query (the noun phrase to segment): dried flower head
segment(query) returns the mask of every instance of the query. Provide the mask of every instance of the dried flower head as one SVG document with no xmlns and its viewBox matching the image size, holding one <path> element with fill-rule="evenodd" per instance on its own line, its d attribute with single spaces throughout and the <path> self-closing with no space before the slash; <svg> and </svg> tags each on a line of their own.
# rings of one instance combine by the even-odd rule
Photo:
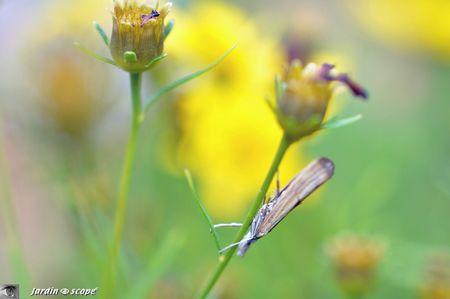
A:
<svg viewBox="0 0 450 299">
<path fill-rule="evenodd" d="M 361 295 L 367 293 L 370 289 L 374 281 L 376 269 L 385 251 L 385 244 L 377 240 L 357 235 L 343 235 L 335 238 L 327 245 L 327 252 L 331 259 L 334 265 L 336 278 L 344 292 L 350 295 Z"/>
<path fill-rule="evenodd" d="M 144 2 L 136 0 L 115 0 L 114 4 L 113 19 L 113 27 L 110 46 L 111 55 L 118 65 L 125 70 L 131 72 L 140 72 L 144 71 L 152 60 L 163 54 L 164 45 L 164 22 L 166 17 L 170 11 L 172 4 L 169 2 L 161 6 L 158 1 L 154 8 Z"/>
<path fill-rule="evenodd" d="M 450 299 L 450 255 L 446 252 L 435 254 L 430 257 L 426 270 L 426 275 L 422 289 L 422 298 L 427 299 Z"/>
<path fill-rule="evenodd" d="M 283 82 L 281 82 L 277 92 L 277 116 L 281 126 L 288 136 L 295 140 L 310 134 L 319 129 L 323 121 L 331 98 L 336 86 L 336 82 L 346 85 L 352 92 L 354 96 L 365 99 L 367 98 L 367 92 L 359 85 L 349 78 L 348 74 L 334 73 L 334 65 L 328 64 L 318 65 L 311 63 L 304 67 L 299 60 L 294 60 L 288 68 Z"/>
</svg>

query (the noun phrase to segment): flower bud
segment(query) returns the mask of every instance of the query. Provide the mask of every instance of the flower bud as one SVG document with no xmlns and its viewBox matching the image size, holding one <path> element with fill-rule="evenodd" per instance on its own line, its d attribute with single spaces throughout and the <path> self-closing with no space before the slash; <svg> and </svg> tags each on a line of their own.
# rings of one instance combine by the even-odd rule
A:
<svg viewBox="0 0 450 299">
<path fill-rule="evenodd" d="M 369 292 L 374 282 L 376 269 L 385 251 L 385 244 L 376 240 L 361 236 L 355 235 L 347 235 L 337 237 L 328 244 L 327 251 L 332 260 L 335 270 L 336 278 L 342 290 L 350 297 L 357 296 L 361 296 Z"/>
<path fill-rule="evenodd" d="M 116 63 L 123 69 L 129 72 L 142 72 L 146 70 L 151 61 L 163 53 L 164 39 L 164 21 L 169 12 L 171 7 L 171 3 L 167 3 L 159 10 L 158 5 L 154 9 L 147 4 L 134 0 L 115 0 L 114 4 L 113 21 L 113 28 L 111 37 L 110 48 L 111 54 Z"/>
<path fill-rule="evenodd" d="M 426 299 L 446 299 L 450 298 L 450 255 L 446 252 L 440 252 L 432 255 L 429 259 L 426 270 L 426 274 L 425 278 L 422 283 L 422 294 L 421 298 Z"/>
<path fill-rule="evenodd" d="M 277 107 L 276 111 L 279 123 L 285 132 L 292 140 L 296 140 L 300 138 L 308 135 L 319 129 L 324 120 L 327 109 L 335 88 L 334 82 L 339 82 L 345 84 L 352 91 L 355 96 L 366 99 L 367 95 L 366 91 L 360 86 L 349 78 L 346 74 L 333 74 L 334 65 L 324 64 L 320 67 L 313 63 L 310 63 L 304 68 L 299 60 L 294 60 L 289 67 L 283 82 L 276 88 L 281 89 L 277 93 Z"/>
</svg>

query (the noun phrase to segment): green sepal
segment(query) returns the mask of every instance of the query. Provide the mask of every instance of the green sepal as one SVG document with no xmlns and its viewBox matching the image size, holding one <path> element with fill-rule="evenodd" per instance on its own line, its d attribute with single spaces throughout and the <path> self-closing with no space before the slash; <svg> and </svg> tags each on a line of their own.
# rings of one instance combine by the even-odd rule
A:
<svg viewBox="0 0 450 299">
<path fill-rule="evenodd" d="M 276 75 L 275 78 L 275 84 L 276 98 L 277 102 L 283 97 L 286 87 L 284 82 L 282 80 L 280 75 Z"/>
<path fill-rule="evenodd" d="M 126 51 L 123 55 L 123 57 L 124 61 L 128 64 L 132 64 L 137 62 L 138 61 L 136 53 L 132 51 Z"/>
<path fill-rule="evenodd" d="M 362 115 L 360 114 L 357 115 L 341 119 L 339 119 L 336 117 L 333 118 L 326 122 L 321 125 L 321 129 L 333 129 L 343 127 L 354 123 L 358 121 L 362 118 Z"/>
<path fill-rule="evenodd" d="M 100 61 L 105 63 L 110 64 L 117 67 L 118 66 L 114 60 L 107 58 L 88 49 L 79 43 L 78 42 L 74 42 L 74 45 L 86 54 Z"/>
<path fill-rule="evenodd" d="M 296 141 L 302 138 L 312 134 L 317 131 L 321 129 L 321 123 L 322 119 L 321 115 L 317 114 L 312 115 L 308 120 L 300 124 L 295 118 L 277 113 L 278 120 L 282 128 L 285 133 L 292 141 Z"/>
<path fill-rule="evenodd" d="M 154 65 L 168 56 L 168 54 L 164 53 L 159 56 L 158 56 L 149 62 L 145 67 L 146 70 L 148 70 L 154 66 Z"/>
<path fill-rule="evenodd" d="M 265 98 L 265 101 L 268 106 L 272 112 L 276 115 L 277 115 L 277 108 L 275 104 L 269 95 L 268 94 Z"/>
<path fill-rule="evenodd" d="M 110 42 L 109 38 L 102 27 L 101 26 L 98 22 L 94 21 L 93 23 L 94 27 L 97 31 L 102 39 L 104 41 L 105 45 L 109 47 Z"/>
<path fill-rule="evenodd" d="M 165 41 L 166 39 L 170 34 L 175 24 L 175 19 L 174 21 L 173 19 L 169 21 L 164 28 L 163 34 L 164 38 Z"/>
</svg>

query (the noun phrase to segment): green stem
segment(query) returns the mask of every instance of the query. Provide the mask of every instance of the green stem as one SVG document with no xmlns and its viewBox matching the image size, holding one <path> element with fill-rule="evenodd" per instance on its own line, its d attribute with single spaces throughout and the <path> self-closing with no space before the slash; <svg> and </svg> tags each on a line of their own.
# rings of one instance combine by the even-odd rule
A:
<svg viewBox="0 0 450 299">
<path fill-rule="evenodd" d="M 0 144 L 0 164 L 1 168 L 0 179 L 3 190 L 0 201 L 0 210 L 4 223 L 8 248 L 8 252 L 10 257 L 10 261 L 13 266 L 14 275 L 17 280 L 16 282 L 21 284 L 23 288 L 27 291 L 30 286 L 30 278 L 20 240 L 20 236 L 17 224 L 17 219 L 13 204 L 9 187 L 10 186 L 8 173 L 6 169 L 6 152 L 1 142 Z"/>
<path fill-rule="evenodd" d="M 185 169 L 185 172 L 186 178 L 188 182 L 189 188 L 190 188 L 196 203 L 209 226 L 211 234 L 212 234 L 218 251 L 220 251 L 221 247 L 218 234 L 214 226 L 214 224 L 205 207 L 202 202 L 198 193 L 194 185 L 191 173 L 190 174 L 189 170 Z"/>
<path fill-rule="evenodd" d="M 126 149 L 124 164 L 120 180 L 118 194 L 115 218 L 113 239 L 108 261 L 105 267 L 105 271 L 103 274 L 103 282 L 104 288 L 101 293 L 101 298 L 113 298 L 114 288 L 116 280 L 117 268 L 125 221 L 127 208 L 129 189 L 131 180 L 131 176 L 134 158 L 136 150 L 138 132 L 139 130 L 142 118 L 141 86 L 142 80 L 142 75 L 139 73 L 132 73 L 130 76 L 131 94 L 132 102 L 132 122 L 128 141 Z"/>
<path fill-rule="evenodd" d="M 292 143 L 293 142 L 284 135 L 281 140 L 277 151 L 269 170 L 258 194 L 241 228 L 234 239 L 233 243 L 239 242 L 243 238 L 257 213 L 264 201 L 265 196 L 276 172 L 287 150 Z M 236 251 L 236 247 L 233 247 L 220 259 L 219 263 L 207 282 L 197 297 L 202 299 L 207 298 L 208 295 L 221 276 Z"/>
</svg>

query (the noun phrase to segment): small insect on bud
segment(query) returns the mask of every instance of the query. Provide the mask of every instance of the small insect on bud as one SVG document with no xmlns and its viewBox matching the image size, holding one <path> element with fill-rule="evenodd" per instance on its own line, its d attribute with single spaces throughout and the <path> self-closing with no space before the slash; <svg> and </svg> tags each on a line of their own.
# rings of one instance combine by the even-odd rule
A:
<svg viewBox="0 0 450 299">
<path fill-rule="evenodd" d="M 377 267 L 384 253 L 386 247 L 385 244 L 374 239 L 357 235 L 346 235 L 337 237 L 330 242 L 327 247 L 327 252 L 331 259 L 335 269 L 335 275 L 341 289 L 349 296 L 361 296 L 367 294 L 373 286 Z"/>
<path fill-rule="evenodd" d="M 276 110 L 278 121 L 285 132 L 293 141 L 317 131 L 323 122 L 329 103 L 336 86 L 336 82 L 346 85 L 352 92 L 354 96 L 365 99 L 367 98 L 367 92 L 359 85 L 350 79 L 348 75 L 344 74 L 334 73 L 334 65 L 328 64 L 318 65 L 311 63 L 304 67 L 299 60 L 294 60 L 288 68 L 285 77 L 282 82 L 278 82 L 277 87 L 277 105 Z"/>
<path fill-rule="evenodd" d="M 115 0 L 114 4 L 113 19 L 113 26 L 110 47 L 111 54 L 116 63 L 124 70 L 137 73 L 145 71 L 154 59 L 163 54 L 164 42 L 164 21 L 171 8 L 171 3 L 167 3 L 160 8 L 158 4 L 154 9 L 143 2 L 135 0 Z"/>
</svg>

